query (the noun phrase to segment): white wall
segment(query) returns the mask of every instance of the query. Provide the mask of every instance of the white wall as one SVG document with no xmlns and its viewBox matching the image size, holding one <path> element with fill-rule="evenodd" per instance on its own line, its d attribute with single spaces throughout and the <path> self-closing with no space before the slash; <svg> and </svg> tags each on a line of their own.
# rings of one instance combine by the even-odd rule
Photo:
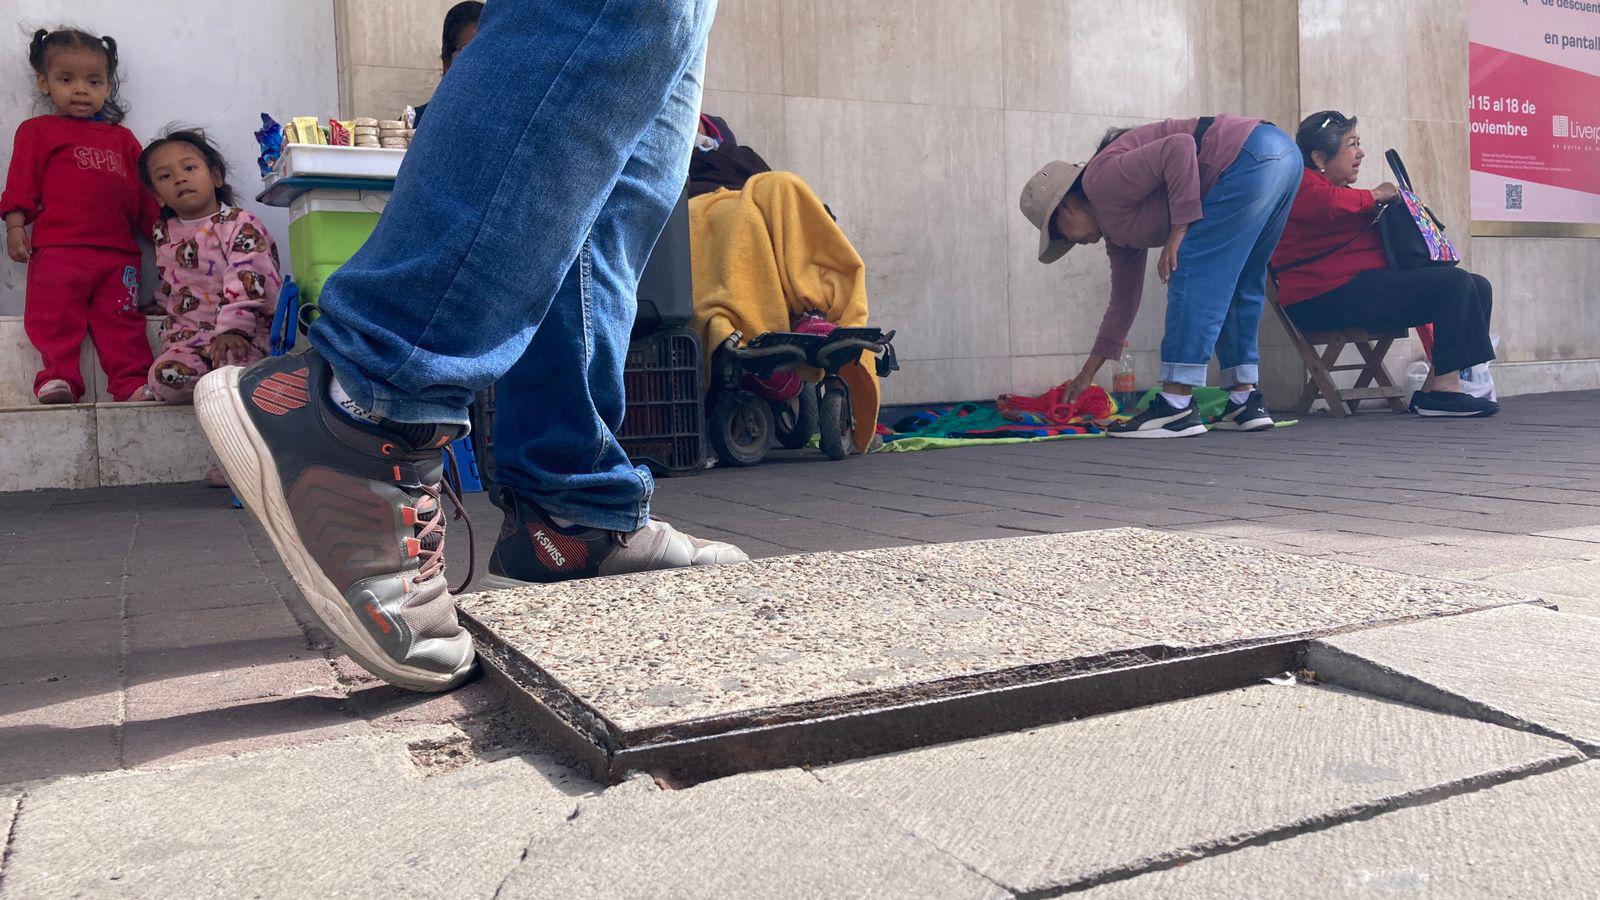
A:
<svg viewBox="0 0 1600 900">
<path fill-rule="evenodd" d="M 131 112 L 124 124 L 144 143 L 170 122 L 201 126 L 219 143 L 229 166 L 229 181 L 239 196 L 253 198 L 261 187 L 253 132 L 259 127 L 259 113 L 269 112 L 281 121 L 286 115 L 317 115 L 324 119 L 337 112 L 338 89 L 332 0 L 255 0 L 249 4 L 181 2 L 177 0 L 70 0 L 6 0 L 0 33 L 0 173 L 9 165 L 14 131 L 21 121 L 46 109 L 35 107 L 36 88 L 26 59 L 28 39 L 35 28 L 68 24 L 117 39 L 120 48 L 124 98 Z M 26 267 L 0 255 L 0 316 L 21 313 Z M 287 240 L 287 211 L 266 209 L 251 201 L 245 206 L 262 217 L 280 244 Z"/>
</svg>

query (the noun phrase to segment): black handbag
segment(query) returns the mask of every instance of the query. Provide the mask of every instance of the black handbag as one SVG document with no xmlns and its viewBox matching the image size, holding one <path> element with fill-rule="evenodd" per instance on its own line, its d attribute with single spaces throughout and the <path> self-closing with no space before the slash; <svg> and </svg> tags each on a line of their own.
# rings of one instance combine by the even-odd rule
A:
<svg viewBox="0 0 1600 900">
<path fill-rule="evenodd" d="M 1391 148 L 1384 155 L 1399 187 L 1399 198 L 1380 207 L 1377 222 L 1382 240 L 1382 245 L 1391 269 L 1409 269 L 1436 266 L 1457 266 L 1461 261 L 1460 252 L 1445 234 L 1445 226 L 1422 201 L 1415 192 L 1407 170 L 1397 151 Z"/>
</svg>

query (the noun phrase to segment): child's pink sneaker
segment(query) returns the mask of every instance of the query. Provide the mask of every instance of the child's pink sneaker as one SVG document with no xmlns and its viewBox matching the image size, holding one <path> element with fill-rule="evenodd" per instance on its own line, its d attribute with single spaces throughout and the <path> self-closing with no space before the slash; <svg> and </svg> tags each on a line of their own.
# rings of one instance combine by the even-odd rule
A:
<svg viewBox="0 0 1600 900">
<path fill-rule="evenodd" d="M 159 399 L 149 385 L 145 384 L 140 386 L 121 402 L 154 402 Z"/>
<path fill-rule="evenodd" d="M 51 379 L 42 384 L 35 393 L 41 404 L 53 405 L 74 403 L 76 399 L 70 385 L 64 379 Z"/>
</svg>

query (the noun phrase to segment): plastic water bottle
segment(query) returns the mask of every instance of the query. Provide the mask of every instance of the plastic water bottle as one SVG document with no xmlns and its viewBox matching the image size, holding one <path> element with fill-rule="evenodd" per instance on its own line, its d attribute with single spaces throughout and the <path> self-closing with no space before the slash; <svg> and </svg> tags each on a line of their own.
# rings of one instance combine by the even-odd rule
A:
<svg viewBox="0 0 1600 900">
<path fill-rule="evenodd" d="M 1128 343 L 1124 342 L 1124 353 L 1121 358 L 1118 370 L 1113 378 L 1112 396 L 1121 411 L 1128 412 L 1132 410 L 1139 400 L 1134 369 L 1134 361 Z"/>
<path fill-rule="evenodd" d="M 1411 392 L 1421 391 L 1430 373 L 1429 364 L 1424 360 L 1418 360 L 1411 363 L 1406 370 L 1407 383 Z"/>
</svg>

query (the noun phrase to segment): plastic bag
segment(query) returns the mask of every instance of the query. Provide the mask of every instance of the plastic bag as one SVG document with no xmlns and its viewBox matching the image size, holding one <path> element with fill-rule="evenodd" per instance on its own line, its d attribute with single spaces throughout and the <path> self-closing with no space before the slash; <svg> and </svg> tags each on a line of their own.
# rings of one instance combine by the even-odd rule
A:
<svg viewBox="0 0 1600 900">
<path fill-rule="evenodd" d="M 1482 399 L 1497 400 L 1495 388 L 1488 363 L 1482 363 L 1460 371 L 1459 375 L 1463 389 L 1467 394 Z"/>
<path fill-rule="evenodd" d="M 1459 375 L 1464 391 L 1474 397 L 1495 401 L 1497 398 L 1489 363 L 1482 363 L 1460 371 Z M 1499 334 L 1490 334 L 1490 340 L 1493 350 L 1498 354 Z"/>
</svg>

